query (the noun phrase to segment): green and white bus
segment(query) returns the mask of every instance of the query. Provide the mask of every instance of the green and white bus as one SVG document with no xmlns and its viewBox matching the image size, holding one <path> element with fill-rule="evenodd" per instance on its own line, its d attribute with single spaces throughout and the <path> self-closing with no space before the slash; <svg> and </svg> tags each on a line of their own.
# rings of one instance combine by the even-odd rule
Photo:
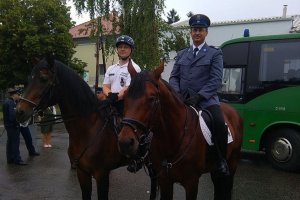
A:
<svg viewBox="0 0 300 200">
<path fill-rule="evenodd" d="M 221 47 L 224 58 L 223 85 L 220 94 L 220 99 L 234 106 L 240 113 L 244 120 L 244 125 L 243 144 L 242 149 L 256 151 L 265 151 L 268 159 L 275 168 L 290 171 L 296 171 L 300 169 L 300 33 L 294 33 L 292 34 L 263 36 L 255 37 L 247 37 L 231 40 L 224 43 Z"/>
</svg>

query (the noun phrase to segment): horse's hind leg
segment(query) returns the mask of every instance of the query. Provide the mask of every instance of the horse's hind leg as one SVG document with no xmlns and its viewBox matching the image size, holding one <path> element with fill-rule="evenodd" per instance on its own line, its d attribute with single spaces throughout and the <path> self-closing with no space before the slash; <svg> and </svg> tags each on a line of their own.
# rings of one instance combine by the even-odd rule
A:
<svg viewBox="0 0 300 200">
<path fill-rule="evenodd" d="M 228 176 L 221 176 L 217 173 L 215 172 L 211 172 L 211 178 L 213 182 L 214 186 L 214 200 L 231 200 L 232 195 L 233 181 L 233 174 L 231 174 Z"/>
<path fill-rule="evenodd" d="M 96 179 L 97 184 L 97 188 L 98 200 L 108 200 L 109 186 L 109 172 L 104 172 L 100 174 L 95 177 Z"/>
<path fill-rule="evenodd" d="M 85 200 L 91 200 L 92 186 L 92 181 L 91 176 L 79 169 L 77 169 L 77 175 L 80 185 L 82 193 L 82 199 Z"/>
</svg>

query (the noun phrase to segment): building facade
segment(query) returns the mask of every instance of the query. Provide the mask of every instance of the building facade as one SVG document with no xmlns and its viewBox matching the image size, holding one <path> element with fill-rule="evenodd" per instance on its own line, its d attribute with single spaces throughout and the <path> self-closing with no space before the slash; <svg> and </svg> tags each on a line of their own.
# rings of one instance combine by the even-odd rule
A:
<svg viewBox="0 0 300 200">
<path fill-rule="evenodd" d="M 95 87 L 96 77 L 96 68 L 99 67 L 98 82 L 98 86 L 102 86 L 104 75 L 104 69 L 101 48 L 98 55 L 97 55 L 97 45 L 99 45 L 94 37 L 90 36 L 95 26 L 95 21 L 91 20 L 91 21 L 86 22 L 73 27 L 68 31 L 72 35 L 75 46 L 75 52 L 74 57 L 75 57 L 87 63 L 85 70 L 84 78 L 91 87 Z M 112 25 L 112 21 L 113 15 L 111 15 L 109 20 L 103 19 L 101 21 L 102 28 L 104 33 L 103 34 L 104 42 L 106 37 L 112 36 L 112 32 L 113 28 Z M 112 64 L 117 61 L 117 55 L 109 55 L 106 61 L 105 59 L 106 68 Z M 97 67 L 97 56 L 98 56 L 98 61 L 99 65 Z M 104 44 L 105 46 L 105 41 Z"/>
</svg>

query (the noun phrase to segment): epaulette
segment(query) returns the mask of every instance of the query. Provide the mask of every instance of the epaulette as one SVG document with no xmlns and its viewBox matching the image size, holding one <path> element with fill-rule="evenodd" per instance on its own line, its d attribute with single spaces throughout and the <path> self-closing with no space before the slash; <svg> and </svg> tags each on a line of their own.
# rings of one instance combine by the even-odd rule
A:
<svg viewBox="0 0 300 200">
<path fill-rule="evenodd" d="M 220 48 L 212 45 L 208 46 L 211 47 L 215 49 L 219 50 Z"/>
</svg>

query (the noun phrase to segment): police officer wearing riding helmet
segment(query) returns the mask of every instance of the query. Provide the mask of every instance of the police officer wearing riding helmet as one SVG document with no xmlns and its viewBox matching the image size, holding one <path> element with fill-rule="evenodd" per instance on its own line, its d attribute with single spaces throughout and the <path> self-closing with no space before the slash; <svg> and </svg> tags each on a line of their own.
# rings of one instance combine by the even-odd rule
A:
<svg viewBox="0 0 300 200">
<path fill-rule="evenodd" d="M 131 79 L 131 78 L 127 68 L 130 58 L 133 66 L 138 73 L 142 70 L 140 68 L 131 58 L 132 53 L 134 49 L 134 41 L 130 36 L 126 35 L 120 35 L 116 40 L 116 52 L 118 55 L 119 59 L 118 63 L 115 64 L 109 67 L 106 72 L 105 75 L 103 83 L 103 92 L 107 97 L 108 100 L 114 104 L 119 101 L 123 99 L 124 92 L 128 87 L 130 83 Z M 122 108 L 117 109 L 121 112 Z"/>
<path fill-rule="evenodd" d="M 213 115 L 213 130 L 212 132 L 218 158 L 217 163 L 217 172 L 223 175 L 229 175 L 229 171 L 226 160 L 227 142 L 228 133 L 220 106 L 217 90 L 221 87 L 222 83 L 223 65 L 223 58 L 221 50 L 217 48 L 206 45 L 205 39 L 208 34 L 208 28 L 210 25 L 210 20 L 206 15 L 200 14 L 196 14 L 190 18 L 189 22 L 193 44 L 188 48 L 186 48 L 178 52 L 176 61 L 170 76 L 169 83 L 182 98 L 187 105 L 191 105 L 199 110 L 200 108 L 208 110 Z"/>
</svg>

